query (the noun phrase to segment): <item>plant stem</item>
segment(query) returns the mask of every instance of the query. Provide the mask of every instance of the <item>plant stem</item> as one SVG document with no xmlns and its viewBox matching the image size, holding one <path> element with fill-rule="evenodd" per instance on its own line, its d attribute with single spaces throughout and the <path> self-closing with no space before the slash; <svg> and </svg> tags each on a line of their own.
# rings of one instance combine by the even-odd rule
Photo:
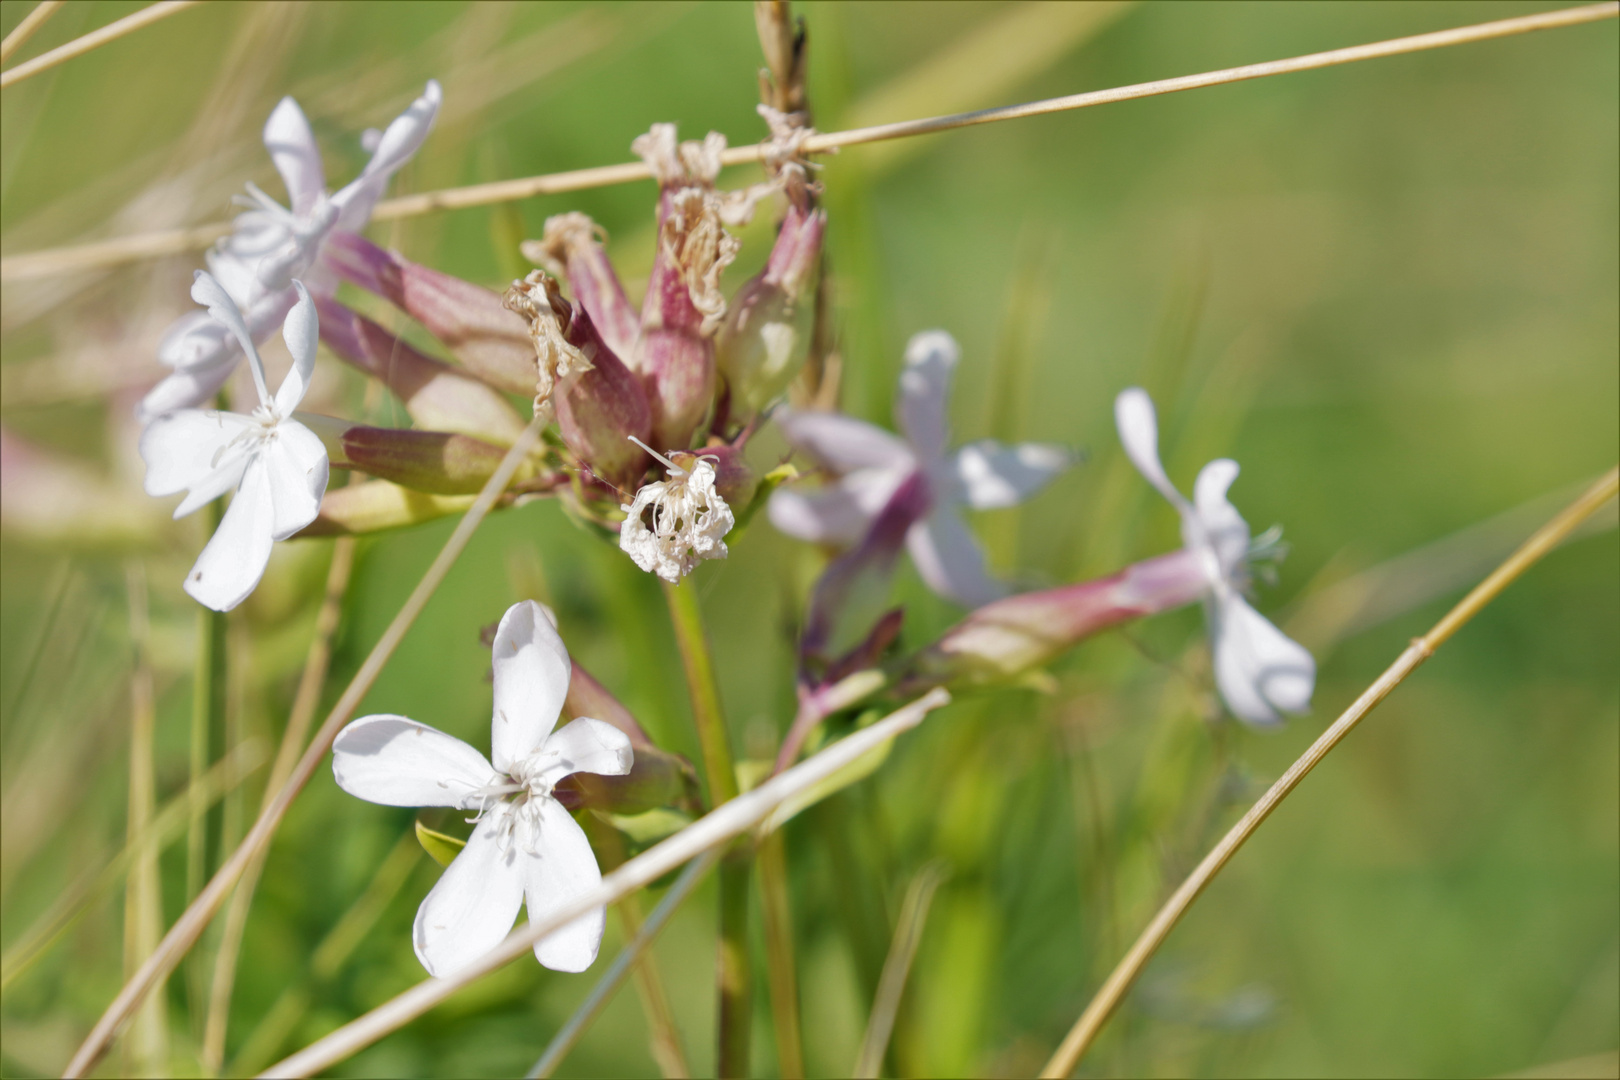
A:
<svg viewBox="0 0 1620 1080">
<path fill-rule="evenodd" d="M 126 847 L 135 848 L 149 828 L 156 810 L 154 749 L 155 691 L 150 659 L 150 632 L 147 583 L 144 565 L 132 559 L 127 568 L 130 631 L 134 654 L 134 670 L 131 682 L 131 732 L 129 810 Z M 126 885 L 125 914 L 125 978 L 129 977 L 157 946 L 163 927 L 158 851 L 153 847 L 132 858 Z M 133 1076 L 160 1076 L 168 1064 L 167 1013 L 161 993 L 148 1000 L 136 1016 L 127 1046 L 126 1071 Z"/>
<path fill-rule="evenodd" d="M 1476 587 L 1425 635 L 1416 639 L 1377 680 L 1358 697 L 1218 843 L 1161 908 L 1105 982 L 1042 1071 L 1042 1078 L 1068 1077 L 1152 955 L 1197 898 L 1243 844 L 1319 762 L 1345 738 L 1361 720 L 1450 637 L 1620 490 L 1620 466 L 1608 473 L 1538 531 Z"/>
<path fill-rule="evenodd" d="M 720 908 L 718 986 L 717 1076 L 726 1077 L 744 1076 L 748 1071 L 751 1006 L 750 966 L 748 952 L 747 921 L 751 853 L 744 845 L 725 856 L 720 869 Z M 686 675 L 695 725 L 701 745 L 710 803 L 715 808 L 737 797 L 738 787 L 728 731 L 722 711 L 711 654 L 695 591 L 687 580 L 675 585 L 665 583 L 664 590 Z"/>
<path fill-rule="evenodd" d="M 762 840 L 757 849 L 771 1005 L 777 1048 L 780 1076 L 785 1080 L 798 1080 L 805 1075 L 803 1056 L 793 932 L 783 835 L 779 828 Z"/>
</svg>

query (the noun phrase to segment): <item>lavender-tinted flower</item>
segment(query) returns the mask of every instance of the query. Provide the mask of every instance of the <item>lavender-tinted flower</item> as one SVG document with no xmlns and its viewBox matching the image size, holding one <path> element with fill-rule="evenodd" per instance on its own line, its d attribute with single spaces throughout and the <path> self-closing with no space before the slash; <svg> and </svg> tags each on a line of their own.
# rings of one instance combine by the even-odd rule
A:
<svg viewBox="0 0 1620 1080">
<path fill-rule="evenodd" d="M 765 269 L 737 291 L 716 341 L 716 364 L 728 387 L 730 420 L 744 422 L 785 390 L 805 360 L 810 305 L 800 303 L 818 267 L 827 215 L 790 204 Z"/>
<path fill-rule="evenodd" d="M 501 295 L 465 280 L 417 264 L 352 233 L 336 233 L 327 241 L 327 260 L 335 272 L 351 283 L 383 297 L 421 323 L 471 373 L 492 386 L 508 392 L 526 395 L 533 393 L 535 381 L 534 354 L 525 322 L 504 306 Z"/>
</svg>

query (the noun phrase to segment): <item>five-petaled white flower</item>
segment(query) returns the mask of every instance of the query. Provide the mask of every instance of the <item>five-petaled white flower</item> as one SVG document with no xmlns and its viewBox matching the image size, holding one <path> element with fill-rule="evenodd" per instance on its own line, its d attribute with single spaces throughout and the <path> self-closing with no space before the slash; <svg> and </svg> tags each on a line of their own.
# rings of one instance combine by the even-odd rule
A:
<svg viewBox="0 0 1620 1080">
<path fill-rule="evenodd" d="M 317 349 L 318 321 L 314 303 L 300 281 L 291 283 L 297 300 L 286 317 L 283 334 L 294 363 L 275 396 L 271 397 L 249 327 L 223 287 L 206 272 L 197 271 L 191 297 L 208 308 L 207 315 L 234 337 L 247 355 L 260 403 L 251 415 L 188 409 L 157 416 L 142 433 L 139 450 L 147 466 L 144 490 L 157 497 L 188 491 L 173 516 L 183 517 L 230 490 L 236 492 L 217 529 L 185 580 L 184 589 L 203 605 L 222 612 L 235 607 L 253 591 L 264 573 L 274 541 L 286 539 L 306 526 L 317 516 L 328 478 L 329 458 L 320 438 L 291 417 L 308 388 Z"/>
<path fill-rule="evenodd" d="M 262 342 L 275 330 L 296 299 L 289 282 L 297 276 L 317 295 L 331 294 L 337 282 L 334 273 L 319 261 L 321 245 L 332 229 L 357 230 L 365 226 L 390 177 L 411 158 L 426 138 L 442 99 L 439 85 L 431 80 L 424 93 L 382 133 L 367 132 L 373 155 L 359 177 L 333 195 L 327 196 L 321 155 L 307 120 L 294 99 L 285 97 L 267 120 L 262 138 L 287 191 L 290 207 L 283 207 L 250 182 L 247 211 L 235 219 L 232 232 L 207 253 L 209 270 L 239 307 L 255 342 Z M 227 380 L 241 353 L 234 336 L 199 313 L 181 317 L 166 332 L 158 348 L 158 360 L 175 370 L 147 395 L 138 409 L 143 419 L 202 404 Z"/>
<path fill-rule="evenodd" d="M 510 607 L 498 627 L 493 650 L 492 764 L 471 745 L 434 728 L 394 714 L 367 716 L 348 725 L 333 742 L 333 771 L 339 787 L 357 797 L 388 806 L 441 806 L 476 812 L 474 833 L 418 908 L 413 935 L 416 954 L 431 976 L 446 976 L 483 956 L 503 940 L 525 900 L 531 922 L 537 922 L 601 882 L 599 867 L 583 830 L 551 792 L 558 781 L 574 772 L 625 775 L 634 763 L 630 740 L 621 730 L 603 721 L 580 717 L 554 731 L 570 682 L 571 660 L 546 610 L 531 600 Z M 533 950 L 541 964 L 556 971 L 582 972 L 595 960 L 604 928 L 604 910 L 599 907 L 540 940 Z"/>
<path fill-rule="evenodd" d="M 728 557 L 728 549 L 723 539 L 736 522 L 732 510 L 716 490 L 716 472 L 712 462 L 696 456 L 686 468 L 658 453 L 633 436 L 629 438 L 666 466 L 669 479 L 647 484 L 638 489 L 631 503 L 620 507 L 627 515 L 620 527 L 620 546 L 643 571 L 654 573 L 674 585 L 703 560 Z"/>
<path fill-rule="evenodd" d="M 928 487 L 930 512 L 910 526 L 905 542 L 920 575 L 936 593 L 971 608 L 1007 595 L 1008 586 L 988 576 L 981 551 L 961 516 L 960 508 L 989 509 L 1008 507 L 1027 499 L 1072 463 L 1072 454 L 1057 445 L 1027 443 L 1009 447 L 992 440 L 973 442 L 950 454 L 946 413 L 951 376 L 960 356 L 956 341 L 942 330 L 916 334 L 908 344 L 895 415 L 903 440 L 878 427 L 841 414 L 780 411 L 777 419 L 790 443 L 812 455 L 841 476 L 817 491 L 778 489 L 767 504 L 770 521 L 781 531 L 802 540 L 848 546 L 858 543 L 902 483 L 920 472 Z"/>
<path fill-rule="evenodd" d="M 1149 395 L 1140 388 L 1129 388 L 1117 396 L 1115 408 L 1117 426 L 1128 457 L 1147 480 L 1169 500 L 1181 516 L 1183 542 L 1198 557 L 1210 586 L 1206 610 L 1210 629 L 1215 676 L 1221 695 L 1235 716 L 1254 725 L 1280 724 L 1281 714 L 1307 711 L 1314 686 L 1315 664 L 1311 654 L 1256 611 L 1242 596 L 1249 583 L 1250 529 L 1226 496 L 1240 469 L 1236 461 L 1220 458 L 1205 465 L 1196 479 L 1191 503 L 1169 481 L 1159 458 L 1155 409 Z"/>
</svg>

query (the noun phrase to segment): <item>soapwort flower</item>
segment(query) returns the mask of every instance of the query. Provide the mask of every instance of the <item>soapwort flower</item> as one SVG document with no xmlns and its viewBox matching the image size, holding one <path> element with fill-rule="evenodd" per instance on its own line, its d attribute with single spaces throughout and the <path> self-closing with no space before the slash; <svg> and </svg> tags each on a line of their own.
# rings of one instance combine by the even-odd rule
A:
<svg viewBox="0 0 1620 1080">
<path fill-rule="evenodd" d="M 301 281 L 290 286 L 298 299 L 286 317 L 283 333 L 294 364 L 274 397 L 270 395 L 248 323 L 225 288 L 205 271 L 197 271 L 191 297 L 208 308 L 206 315 L 232 335 L 248 358 L 260 404 L 250 415 L 210 410 L 186 409 L 158 416 L 143 431 L 139 449 L 147 467 L 145 490 L 154 497 L 188 491 L 173 515 L 180 518 L 230 490 L 236 491 L 230 505 L 185 581 L 184 589 L 206 607 L 221 611 L 233 609 L 253 591 L 264 573 L 273 543 L 297 533 L 316 518 L 328 479 L 329 455 L 318 437 L 291 416 L 308 389 L 315 359 L 319 324 L 314 304 Z"/>
<path fill-rule="evenodd" d="M 677 454 L 683 465 L 632 439 L 666 466 L 669 479 L 643 485 L 629 504 L 621 507 L 627 516 L 620 528 L 620 547 L 642 569 L 675 584 L 705 559 L 726 558 L 729 550 L 722 539 L 735 524 L 733 512 L 717 490 L 715 466 L 703 457 L 685 453 Z"/>
<path fill-rule="evenodd" d="M 289 206 L 284 207 L 250 182 L 240 202 L 249 208 L 235 219 L 232 232 L 206 254 L 209 270 L 243 314 L 253 342 L 263 342 L 279 325 L 296 299 L 290 284 L 296 276 L 317 296 L 329 295 L 336 287 L 336 275 L 320 261 L 322 245 L 333 231 L 363 229 L 389 178 L 413 156 L 427 136 L 443 98 L 438 83 L 430 80 L 424 93 L 380 134 L 371 130 L 363 140 L 374 153 L 359 176 L 331 197 L 326 194 L 323 162 L 310 125 L 293 97 L 283 98 L 266 122 L 262 138 L 287 191 Z M 174 322 L 158 345 L 158 360 L 175 370 L 148 394 L 137 410 L 143 420 L 203 403 L 225 383 L 241 354 L 237 340 L 202 313 L 192 313 Z"/>
<path fill-rule="evenodd" d="M 503 941 L 523 903 L 535 923 L 601 882 L 600 870 L 585 833 L 552 793 L 559 780 L 578 772 L 615 776 L 630 772 L 634 756 L 629 736 L 608 722 L 582 716 L 555 730 L 570 684 L 571 659 L 546 610 L 531 600 L 510 607 L 498 626 L 493 648 L 494 697 L 491 746 L 493 763 L 467 743 L 427 725 L 396 715 L 371 715 L 350 723 L 333 743 L 333 773 L 341 789 L 367 801 L 390 806 L 443 806 L 474 812 L 476 827 L 467 843 L 420 905 L 412 931 L 416 955 L 431 976 L 446 976 L 483 956 Z M 596 958 L 604 926 L 604 910 L 599 907 L 540 940 L 533 951 L 542 966 L 575 973 L 587 969 Z"/>
<path fill-rule="evenodd" d="M 1215 677 L 1222 697 L 1235 716 L 1253 725 L 1280 724 L 1281 714 L 1306 712 L 1314 686 L 1315 666 L 1311 654 L 1256 611 L 1243 596 L 1249 584 L 1253 549 L 1248 525 L 1227 498 L 1227 491 L 1240 472 L 1237 462 L 1221 458 L 1204 465 L 1195 482 L 1193 500 L 1187 500 L 1169 480 L 1159 459 L 1155 409 L 1149 395 L 1141 388 L 1130 388 L 1118 395 L 1114 410 L 1123 447 L 1135 467 L 1178 510 L 1185 549 L 1196 557 L 1207 581 L 1206 610 L 1210 629 Z"/>
<path fill-rule="evenodd" d="M 767 507 L 771 522 L 782 532 L 806 541 L 851 546 L 861 541 L 890 500 L 911 477 L 921 477 L 927 489 L 926 512 L 909 527 L 905 544 L 921 576 L 936 593 L 972 608 L 1006 595 L 1008 587 L 988 576 L 981 551 L 961 516 L 961 508 L 986 509 L 1010 507 L 1027 499 L 1072 463 L 1071 453 L 1056 445 L 1027 443 L 1009 447 L 992 440 L 977 441 L 948 453 L 949 434 L 946 413 L 951 376 L 960 356 L 956 341 L 942 330 L 916 334 L 908 344 L 895 416 L 905 440 L 875 426 L 841 414 L 782 410 L 777 419 L 789 442 L 823 462 L 839 479 L 813 492 L 777 489 Z"/>
</svg>

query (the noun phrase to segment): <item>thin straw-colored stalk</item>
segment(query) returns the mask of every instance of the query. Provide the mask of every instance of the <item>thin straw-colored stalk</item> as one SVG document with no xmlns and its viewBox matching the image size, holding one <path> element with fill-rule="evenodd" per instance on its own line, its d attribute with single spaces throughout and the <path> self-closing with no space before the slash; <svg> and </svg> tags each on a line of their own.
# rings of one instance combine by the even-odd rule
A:
<svg viewBox="0 0 1620 1080">
<path fill-rule="evenodd" d="M 325 590 L 305 664 L 272 770 L 268 779 L 260 809 L 262 814 L 290 775 L 303 748 L 305 736 L 314 717 L 330 663 L 332 638 L 337 628 L 353 562 L 355 538 L 342 536 L 335 541 Z M 253 860 L 231 898 L 215 960 L 201 1054 L 202 1063 L 210 1073 L 218 1073 L 223 1063 L 230 1006 L 237 962 L 255 891 L 268 853 L 267 847 Z"/>
<path fill-rule="evenodd" d="M 778 828 L 761 840 L 757 847 L 756 858 L 760 890 L 771 1009 L 779 1063 L 778 1072 L 782 1080 L 800 1080 L 805 1074 L 793 929 L 783 832 Z"/>
<path fill-rule="evenodd" d="M 240 845 L 166 935 L 156 952 L 116 996 L 68 1065 L 65 1076 L 81 1076 L 94 1066 L 152 986 L 173 968 L 202 934 L 250 863 L 268 845 L 290 805 L 320 765 L 341 727 L 347 722 L 441 582 L 538 440 L 541 424 L 532 420 L 510 449 L 473 504 L 333 708 L 288 779 Z"/>
<path fill-rule="evenodd" d="M 134 662 L 131 683 L 131 724 L 128 822 L 126 828 L 126 846 L 136 852 L 131 858 L 125 889 L 124 976 L 128 978 L 155 949 L 162 934 L 163 920 L 157 848 L 140 844 L 156 812 L 156 790 L 154 744 L 155 722 L 155 686 L 150 660 L 150 629 L 147 582 L 143 563 L 132 559 L 126 568 L 130 632 Z M 162 993 L 152 996 L 136 1016 L 126 1051 L 126 1073 L 137 1076 L 162 1076 L 167 1060 L 167 1013 Z"/>
<path fill-rule="evenodd" d="M 127 845 L 101 870 L 87 869 L 0 957 L 0 991 L 9 986 L 35 963 L 105 891 L 113 888 L 138 858 L 149 853 L 155 855 L 181 833 L 197 795 L 191 788 L 173 797 L 156 813 L 137 841 Z M 199 779 L 204 805 L 210 805 L 263 764 L 263 747 L 250 741 L 219 762 Z"/>
<path fill-rule="evenodd" d="M 66 0 L 42 0 L 0 43 L 0 62 L 7 60 L 53 15 L 66 4 Z"/>
<path fill-rule="evenodd" d="M 544 918 L 516 930 L 497 948 L 449 977 L 427 979 L 267 1070 L 263 1075 L 279 1077 L 307 1076 L 331 1067 L 432 1008 L 461 989 L 529 952 L 537 941 L 584 914 L 646 886 L 705 852 L 717 849 L 761 824 L 775 809 L 793 797 L 814 787 L 883 743 L 919 724 L 928 712 L 949 702 L 949 693 L 936 689 L 867 727 L 839 741 L 790 770 L 716 808 L 696 822 L 604 876 L 600 885 L 579 895 Z"/>
<path fill-rule="evenodd" d="M 729 854 L 720 869 L 719 935 L 717 967 L 717 1075 L 723 1078 L 747 1075 L 751 1026 L 751 965 L 749 960 L 747 922 L 751 854 L 744 848 Z M 687 680 L 694 722 L 700 740 L 711 806 L 717 806 L 737 798 L 738 787 L 729 733 L 721 705 L 713 661 L 695 589 L 688 579 L 676 584 L 663 584 Z"/>
<path fill-rule="evenodd" d="M 1620 490 L 1620 470 L 1617 466 L 1540 529 L 1450 611 L 1425 635 L 1416 639 L 1378 679 L 1354 701 L 1222 839 L 1161 908 L 1105 982 L 1040 1074 L 1046 1079 L 1069 1076 L 1142 969 L 1186 911 L 1255 830 L 1321 760 L 1344 739 L 1368 713 L 1466 623 Z"/>
<path fill-rule="evenodd" d="M 642 925 L 638 933 L 624 947 L 587 997 L 555 1036 L 526 1076 L 530 1080 L 551 1076 L 606 1005 L 641 956 L 651 944 L 672 914 L 720 858 L 719 851 L 709 851 L 689 863 Z"/>
<path fill-rule="evenodd" d="M 825 153 L 842 147 L 944 132 L 972 126 L 1054 113 L 1469 43 L 1620 17 L 1620 0 L 1529 15 L 1278 60 L 1001 107 L 812 135 L 801 144 L 804 153 Z M 409 195 L 378 203 L 372 220 L 385 220 L 650 179 L 651 171 L 644 162 L 630 162 Z M 54 248 L 0 259 L 0 281 L 21 280 L 126 263 L 203 248 L 231 229 L 227 222 Z M 760 161 L 766 153 L 766 145 L 733 146 L 721 156 L 726 166 Z"/>
<path fill-rule="evenodd" d="M 935 860 L 918 872 L 908 887 L 861 1046 L 851 1076 L 858 1078 L 878 1078 L 891 1036 L 908 976 L 920 943 L 935 892 L 947 875 L 945 863 Z"/>
<path fill-rule="evenodd" d="M 201 2 L 201 0 L 161 0 L 149 7 L 74 40 L 0 74 L 0 90 L 65 62 Z"/>
</svg>

